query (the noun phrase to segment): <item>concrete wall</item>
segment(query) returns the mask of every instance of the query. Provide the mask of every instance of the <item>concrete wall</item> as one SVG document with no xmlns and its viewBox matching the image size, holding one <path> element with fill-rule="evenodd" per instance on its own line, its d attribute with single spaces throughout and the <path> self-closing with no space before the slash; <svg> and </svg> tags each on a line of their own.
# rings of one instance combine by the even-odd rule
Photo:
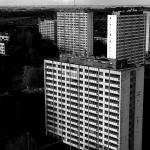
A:
<svg viewBox="0 0 150 150">
<path fill-rule="evenodd" d="M 142 133 L 143 117 L 143 104 L 144 88 L 144 67 L 141 67 L 137 69 L 136 78 L 136 87 L 135 102 L 135 114 L 134 129 L 134 150 L 142 150 Z"/>
<path fill-rule="evenodd" d="M 120 122 L 120 150 L 128 150 L 129 148 L 129 123 L 130 97 L 130 73 L 132 70 L 127 70 L 123 72 L 122 71 L 121 82 L 121 99 Z M 135 106 L 135 111 L 134 128 L 134 150 L 142 150 L 142 133 L 143 115 L 143 102 L 144 84 L 144 67 L 140 67 L 133 69 L 136 70 L 136 81 Z"/>
<path fill-rule="evenodd" d="M 127 71 L 122 72 L 121 81 L 121 95 L 120 112 L 120 150 L 128 150 L 128 142 L 129 126 L 129 110 L 130 94 L 130 72 L 129 70 Z"/>
<path fill-rule="evenodd" d="M 107 34 L 107 58 L 117 59 L 116 58 L 116 49 L 117 33 L 117 15 L 108 15 L 107 20 L 108 20 L 107 23 L 107 31 L 108 29 Z"/>
<path fill-rule="evenodd" d="M 150 52 L 150 12 L 145 12 L 146 14 L 146 52 L 147 54 L 149 50 Z"/>
<path fill-rule="evenodd" d="M 87 34 L 88 34 L 87 37 L 87 46 L 88 50 L 86 51 L 88 51 L 88 55 L 93 55 L 93 13 L 88 13 L 88 20 L 87 25 L 88 23 L 87 30 L 88 31 Z"/>
</svg>

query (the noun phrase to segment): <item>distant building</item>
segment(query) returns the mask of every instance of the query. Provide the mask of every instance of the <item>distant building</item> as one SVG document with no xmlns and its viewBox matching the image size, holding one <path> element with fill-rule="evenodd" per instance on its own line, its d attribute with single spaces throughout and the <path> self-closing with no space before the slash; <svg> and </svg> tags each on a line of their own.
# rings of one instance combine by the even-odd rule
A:
<svg viewBox="0 0 150 150">
<path fill-rule="evenodd" d="M 39 18 L 39 31 L 41 34 L 43 39 L 49 39 L 55 42 L 56 42 L 56 35 L 57 37 L 56 28 L 57 28 L 56 25 L 56 20 L 52 20 L 51 18 Z"/>
<path fill-rule="evenodd" d="M 7 42 L 8 42 L 10 37 L 9 36 L 7 33 L 3 34 L 0 33 L 0 54 L 5 55 L 6 51 L 5 53 L 5 46 Z"/>
<path fill-rule="evenodd" d="M 144 64 L 144 60 L 146 48 L 146 15 L 141 12 L 136 11 L 132 11 L 130 12 L 114 12 L 114 14 L 112 15 L 108 15 L 107 34 L 107 58 L 118 59 L 116 60 L 127 59 L 128 61 L 128 63 L 135 64 Z"/>
<path fill-rule="evenodd" d="M 147 14 L 146 15 L 146 53 L 149 54 L 150 52 L 150 11 L 147 11 L 143 13 Z"/>
<path fill-rule="evenodd" d="M 7 33 L 3 35 L 1 33 L 0 36 L 0 42 L 5 42 L 3 41 L 7 42 L 6 41 L 8 42 L 10 37 L 9 36 Z"/>
<path fill-rule="evenodd" d="M 5 43 L 0 43 L 0 54 L 5 55 Z"/>
<path fill-rule="evenodd" d="M 131 149 L 136 150 L 141 150 L 142 142 L 142 125 L 143 103 L 144 67 L 132 67 L 121 69 L 116 69 L 115 66 L 111 60 L 96 59 L 84 57 L 67 57 L 66 55 L 59 60 L 44 60 L 45 100 L 46 133 L 49 134 L 51 133 L 62 138 L 63 142 L 79 149 L 92 150 L 90 149 L 129 150 Z"/>
<path fill-rule="evenodd" d="M 80 10 L 75 9 L 71 10 L 64 10 L 57 12 L 57 40 L 58 48 L 62 51 L 75 54 L 84 56 L 86 55 L 88 56 L 93 54 L 93 13 L 91 12 L 85 12 L 84 10 Z"/>
</svg>

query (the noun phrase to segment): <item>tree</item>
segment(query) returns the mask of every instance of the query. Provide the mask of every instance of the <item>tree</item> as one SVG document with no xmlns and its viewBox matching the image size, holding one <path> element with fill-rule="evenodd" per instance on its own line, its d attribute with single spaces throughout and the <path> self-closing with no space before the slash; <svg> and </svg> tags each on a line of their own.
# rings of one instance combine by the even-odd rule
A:
<svg viewBox="0 0 150 150">
<path fill-rule="evenodd" d="M 12 32 L 12 35 L 10 36 L 10 40 L 7 45 L 8 54 L 14 58 L 15 66 L 20 67 L 27 65 L 37 67 L 41 66 L 43 64 L 43 60 L 46 58 L 58 57 L 58 49 L 56 45 L 50 40 L 44 39 L 41 38 L 41 34 L 36 29 L 29 27 L 25 28 L 18 28 Z"/>
<path fill-rule="evenodd" d="M 43 57 L 44 59 L 47 58 L 54 58 L 55 56 L 55 58 L 58 57 L 59 57 L 59 52 L 58 48 L 51 40 L 47 39 L 43 39 L 41 43 L 43 43 L 41 45 L 41 49 L 40 53 Z"/>
<path fill-rule="evenodd" d="M 35 67 L 25 66 L 24 69 L 23 78 L 23 82 L 24 86 L 28 89 L 32 89 L 39 88 L 43 87 L 44 80 L 43 79 L 44 74 L 43 73 L 43 68 L 41 67 Z"/>
<path fill-rule="evenodd" d="M 93 52 L 94 56 L 101 56 L 99 57 L 104 56 L 106 57 L 107 55 L 107 46 L 104 42 L 100 41 L 95 41 L 94 44 L 94 51 Z"/>
<path fill-rule="evenodd" d="M 11 61 L 9 56 L 1 56 L 0 54 L 0 93 L 2 91 L 3 92 L 8 90 L 10 86 L 11 82 L 11 74 L 12 74 L 10 65 Z"/>
<path fill-rule="evenodd" d="M 28 50 L 27 54 L 26 55 L 26 61 L 27 63 L 26 64 L 31 66 L 38 67 L 43 63 L 43 61 L 42 57 L 38 51 L 35 47 L 30 47 Z"/>
<path fill-rule="evenodd" d="M 37 142 L 36 141 L 31 135 L 27 134 L 25 135 L 21 135 L 14 138 L 8 141 L 7 145 L 6 146 L 5 150 L 29 150 L 27 149 L 34 150 L 38 150 Z"/>
</svg>

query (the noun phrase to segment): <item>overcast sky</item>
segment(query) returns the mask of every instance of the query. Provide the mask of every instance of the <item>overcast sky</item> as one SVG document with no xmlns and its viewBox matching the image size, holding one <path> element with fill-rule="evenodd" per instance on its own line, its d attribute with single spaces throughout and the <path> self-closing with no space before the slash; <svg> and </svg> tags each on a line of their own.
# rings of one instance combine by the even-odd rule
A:
<svg viewBox="0 0 150 150">
<path fill-rule="evenodd" d="M 150 5 L 150 0 L 75 0 L 76 1 L 76 5 L 140 5 L 138 4 L 143 5 Z M 74 0 L 4 0 L 0 0 L 0 6 L 15 5 L 60 5 L 73 4 Z"/>
</svg>

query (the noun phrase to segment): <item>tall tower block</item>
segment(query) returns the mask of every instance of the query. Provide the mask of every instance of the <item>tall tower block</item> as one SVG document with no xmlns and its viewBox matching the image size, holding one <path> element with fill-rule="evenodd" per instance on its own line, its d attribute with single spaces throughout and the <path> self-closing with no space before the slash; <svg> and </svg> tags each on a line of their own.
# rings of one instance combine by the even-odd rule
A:
<svg viewBox="0 0 150 150">
<path fill-rule="evenodd" d="M 113 15 L 108 15 L 108 19 L 107 30 L 108 30 L 107 35 L 107 58 L 117 59 L 118 60 L 127 59 L 128 63 L 133 64 L 144 64 L 144 59 L 146 47 L 146 14 L 143 14 L 143 12 L 133 11 L 129 12 L 114 12 Z"/>
<path fill-rule="evenodd" d="M 80 10 L 75 9 L 71 10 L 64 10 L 57 12 L 57 41 L 59 49 L 68 53 L 79 55 L 88 56 L 93 54 L 93 13 L 91 12 L 85 12 L 84 10 Z"/>
</svg>

